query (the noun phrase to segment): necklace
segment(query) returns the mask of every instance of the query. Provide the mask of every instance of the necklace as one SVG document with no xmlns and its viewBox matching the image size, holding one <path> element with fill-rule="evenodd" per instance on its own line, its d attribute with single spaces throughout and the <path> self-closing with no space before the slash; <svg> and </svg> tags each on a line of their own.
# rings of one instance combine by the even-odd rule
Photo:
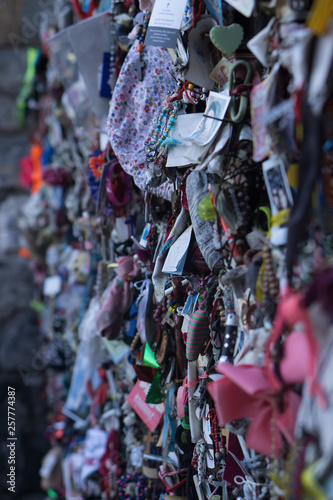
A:
<svg viewBox="0 0 333 500">
<path fill-rule="evenodd" d="M 147 11 L 144 13 L 143 24 L 139 24 L 137 36 L 136 37 L 139 42 L 137 46 L 137 51 L 141 53 L 143 52 L 144 48 L 144 42 L 149 22 L 150 17 L 150 13 L 151 12 Z"/>
<path fill-rule="evenodd" d="M 167 108 L 163 109 L 158 118 L 156 128 L 150 141 L 146 143 L 146 155 L 148 163 L 155 161 L 158 156 L 164 151 L 164 149 L 160 151 L 161 146 L 163 149 L 166 145 L 166 142 L 176 122 L 179 111 L 181 107 L 181 102 L 176 100 L 173 104 L 173 107 L 169 106 Z M 162 129 L 163 125 L 164 121 L 164 128 Z M 163 129 L 164 131 L 161 133 Z"/>
<path fill-rule="evenodd" d="M 116 58 L 117 60 L 117 45 L 116 41 L 117 39 L 114 15 L 115 4 L 115 0 L 111 0 L 111 3 L 109 11 L 110 19 L 110 35 L 111 39 L 110 54 L 110 61 L 109 80 L 109 84 L 111 88 L 113 88 L 112 84 L 112 80 L 115 76 L 116 69 L 117 63 Z"/>
<path fill-rule="evenodd" d="M 139 81 L 142 82 L 144 77 L 143 72 L 144 66 L 145 68 L 145 63 L 143 59 L 143 54 L 145 46 L 144 43 L 145 38 L 148 27 L 150 15 L 150 12 L 146 11 L 143 20 L 143 24 L 138 24 L 138 30 L 136 38 L 138 41 L 136 48 L 140 55 L 139 59 L 136 61 L 135 68 L 137 75 Z"/>
</svg>

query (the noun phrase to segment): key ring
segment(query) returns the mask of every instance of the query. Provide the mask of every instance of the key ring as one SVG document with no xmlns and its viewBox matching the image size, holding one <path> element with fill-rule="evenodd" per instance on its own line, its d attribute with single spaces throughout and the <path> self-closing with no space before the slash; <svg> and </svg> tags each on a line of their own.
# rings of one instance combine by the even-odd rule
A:
<svg viewBox="0 0 333 500">
<path fill-rule="evenodd" d="M 234 477 L 234 481 L 237 485 L 242 486 L 246 485 L 245 484 L 253 486 L 264 486 L 267 484 L 265 483 L 258 483 L 253 480 L 250 476 L 246 476 L 246 478 L 242 477 L 244 476 L 237 475 Z"/>
</svg>

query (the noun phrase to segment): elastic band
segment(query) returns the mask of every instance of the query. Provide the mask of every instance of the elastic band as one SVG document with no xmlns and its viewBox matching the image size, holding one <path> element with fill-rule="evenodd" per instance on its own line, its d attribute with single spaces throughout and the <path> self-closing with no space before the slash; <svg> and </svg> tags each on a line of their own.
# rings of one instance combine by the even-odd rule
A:
<svg viewBox="0 0 333 500">
<path fill-rule="evenodd" d="M 157 479 L 158 477 L 158 471 L 156 468 L 145 466 L 147 465 L 142 465 L 142 471 L 143 475 L 147 477 L 149 479 Z"/>
<path fill-rule="evenodd" d="M 229 76 L 229 84 L 230 94 L 232 97 L 230 104 L 230 116 L 231 120 L 235 123 L 240 123 L 245 117 L 248 105 L 250 84 L 252 77 L 252 70 L 251 65 L 246 61 L 240 60 L 235 62 L 230 69 Z M 247 72 L 243 84 L 235 87 L 236 78 L 234 78 L 234 73 L 236 69 L 241 66 L 245 67 Z M 240 100 L 238 110 L 236 110 L 236 96 L 240 96 Z M 247 90 L 246 94 L 244 94 L 243 90 Z"/>
<path fill-rule="evenodd" d="M 269 208 L 265 206 L 260 206 L 255 210 L 255 214 L 256 214 L 260 211 L 264 213 L 267 219 L 267 223 L 268 231 L 269 232 L 271 228 L 272 222 L 272 216 L 270 208 Z M 265 231 L 258 225 L 258 229 L 262 231 L 262 232 L 266 234 L 267 232 Z"/>
<path fill-rule="evenodd" d="M 79 0 L 72 0 L 72 3 L 75 11 L 77 15 L 80 19 L 86 19 L 92 16 L 92 15 L 94 11 L 97 7 L 97 0 L 91 0 L 89 6 L 88 12 L 84 12 L 79 2 Z"/>
</svg>

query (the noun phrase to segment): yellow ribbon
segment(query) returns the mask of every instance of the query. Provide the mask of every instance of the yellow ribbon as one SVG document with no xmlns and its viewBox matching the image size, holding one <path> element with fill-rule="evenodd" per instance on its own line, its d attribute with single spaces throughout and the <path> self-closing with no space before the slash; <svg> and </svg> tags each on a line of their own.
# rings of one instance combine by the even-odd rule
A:
<svg viewBox="0 0 333 500">
<path fill-rule="evenodd" d="M 277 214 L 272 217 L 271 222 L 272 227 L 275 227 L 280 226 L 284 224 L 288 221 L 290 214 L 290 209 L 286 209 L 279 211 Z"/>
<path fill-rule="evenodd" d="M 313 33 L 319 36 L 324 34 L 328 28 L 329 22 L 333 14 L 333 2 L 330 0 L 314 0 L 313 4 L 311 9 L 306 23 Z"/>
</svg>

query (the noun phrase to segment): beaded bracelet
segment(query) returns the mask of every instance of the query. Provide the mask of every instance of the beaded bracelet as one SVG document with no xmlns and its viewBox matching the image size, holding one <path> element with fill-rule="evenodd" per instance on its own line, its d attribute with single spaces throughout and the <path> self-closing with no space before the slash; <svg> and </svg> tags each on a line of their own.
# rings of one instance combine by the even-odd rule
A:
<svg viewBox="0 0 333 500">
<path fill-rule="evenodd" d="M 169 137 L 171 131 L 175 125 L 178 114 L 181 107 L 181 102 L 176 100 L 173 104 L 173 107 L 168 107 L 162 110 L 158 119 L 155 131 L 150 141 L 146 143 L 146 152 L 147 162 L 153 162 L 158 156 L 161 147 L 165 146 L 167 138 Z M 165 126 L 165 131 L 161 134 L 163 122 L 167 116 L 167 122 Z"/>
<path fill-rule="evenodd" d="M 119 499 L 122 500 L 144 500 L 147 498 L 148 490 L 148 481 L 146 477 L 140 474 L 136 473 L 130 474 L 123 474 L 117 482 Z"/>
</svg>

